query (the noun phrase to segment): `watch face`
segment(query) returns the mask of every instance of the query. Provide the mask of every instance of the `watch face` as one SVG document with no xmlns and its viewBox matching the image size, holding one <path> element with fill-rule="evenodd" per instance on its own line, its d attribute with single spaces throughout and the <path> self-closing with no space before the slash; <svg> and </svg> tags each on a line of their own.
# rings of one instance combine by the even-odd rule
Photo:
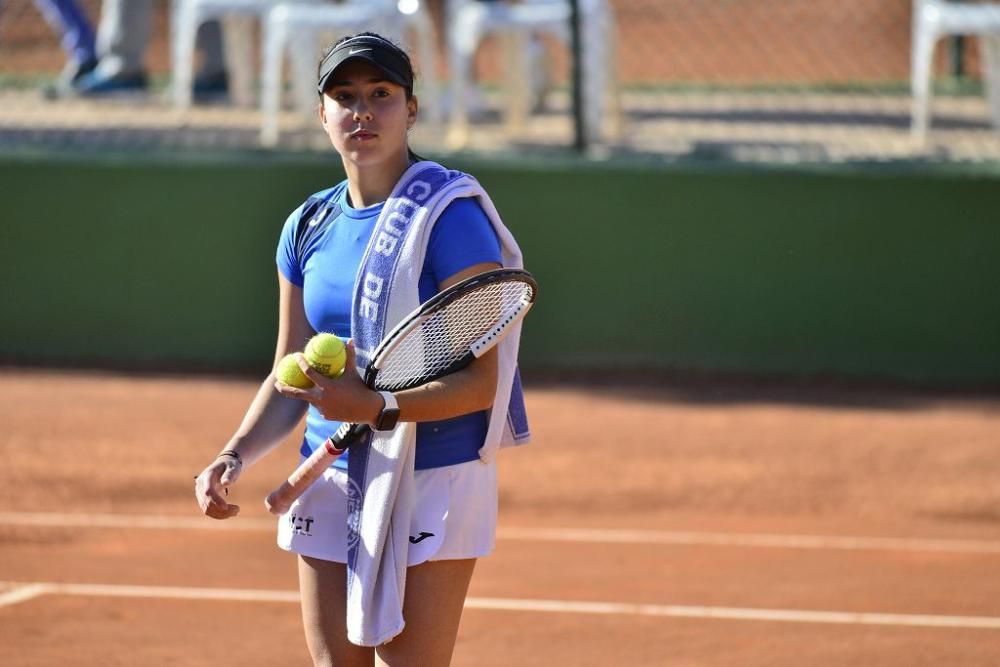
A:
<svg viewBox="0 0 1000 667">
<path fill-rule="evenodd" d="M 383 431 L 392 430 L 396 425 L 399 419 L 400 411 L 398 407 L 396 408 L 384 408 L 380 415 L 378 422 L 375 426 L 376 430 Z"/>
</svg>

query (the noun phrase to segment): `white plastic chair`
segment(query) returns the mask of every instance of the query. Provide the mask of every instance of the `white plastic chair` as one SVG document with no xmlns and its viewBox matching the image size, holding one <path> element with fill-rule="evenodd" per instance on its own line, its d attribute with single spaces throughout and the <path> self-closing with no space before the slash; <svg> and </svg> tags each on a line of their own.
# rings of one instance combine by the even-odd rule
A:
<svg viewBox="0 0 1000 667">
<path fill-rule="evenodd" d="M 191 107 L 196 36 L 199 26 L 212 19 L 220 19 L 223 25 L 225 55 L 231 99 L 239 106 L 253 106 L 254 100 L 252 24 L 262 19 L 275 4 L 277 0 L 174 0 L 172 7 L 171 37 L 172 93 L 174 105 L 177 110 L 183 111 Z"/>
<path fill-rule="evenodd" d="M 465 0 L 453 6 L 448 37 L 449 64 L 452 80 L 448 144 L 456 148 L 465 144 L 468 136 L 468 98 L 473 91 L 472 66 L 476 51 L 485 36 L 498 33 L 509 37 L 504 61 L 510 69 L 504 75 L 508 97 L 506 122 L 509 130 L 517 132 L 527 117 L 529 100 L 521 83 L 530 79 L 530 67 L 527 38 L 534 33 L 552 34 L 569 47 L 571 6 L 568 0 L 526 0 L 516 4 L 505 2 L 470 2 Z M 607 0 L 578 0 L 581 19 L 584 119 L 587 135 L 597 141 L 620 132 L 621 118 L 617 81 L 615 21 Z M 610 132 L 604 132 L 606 119 L 611 122 Z"/>
<path fill-rule="evenodd" d="M 1000 130 L 1000 4 L 994 3 L 979 4 L 933 0 L 914 0 L 913 9 L 911 64 L 911 85 L 912 93 L 911 132 L 913 137 L 921 142 L 925 139 L 929 123 L 929 110 L 931 91 L 932 63 L 934 48 L 938 40 L 947 35 L 974 35 L 979 37 L 983 49 L 984 77 L 994 128 Z"/>
<path fill-rule="evenodd" d="M 260 141 L 262 145 L 273 146 L 278 142 L 280 131 L 279 115 L 282 101 L 282 87 L 283 56 L 287 49 L 290 55 L 295 105 L 304 116 L 315 119 L 317 100 L 315 89 L 317 64 L 321 48 L 320 37 L 338 36 L 363 30 L 371 30 L 396 40 L 410 27 L 416 35 L 420 65 L 420 86 L 430 99 L 428 106 L 431 122 L 438 122 L 437 85 L 434 28 L 424 6 L 413 1 L 401 5 L 412 11 L 405 13 L 398 8 L 396 0 L 360 0 L 335 4 L 278 4 L 268 14 L 264 29 L 263 64 L 261 83 L 261 122 Z"/>
</svg>

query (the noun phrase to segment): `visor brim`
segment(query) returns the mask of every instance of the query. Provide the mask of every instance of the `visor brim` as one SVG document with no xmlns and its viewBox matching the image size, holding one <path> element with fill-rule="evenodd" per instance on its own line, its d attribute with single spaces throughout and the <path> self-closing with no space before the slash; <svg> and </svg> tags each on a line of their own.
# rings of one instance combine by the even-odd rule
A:
<svg viewBox="0 0 1000 667">
<path fill-rule="evenodd" d="M 384 53 L 380 53 L 381 49 L 375 48 L 369 48 L 360 52 L 343 49 L 341 53 L 334 52 L 324 62 L 317 85 L 318 94 L 324 94 L 334 82 L 337 70 L 346 63 L 353 61 L 362 61 L 370 63 L 375 66 L 385 74 L 386 80 L 408 89 L 412 88 L 412 80 L 394 69 L 386 60 L 388 59 Z"/>
</svg>

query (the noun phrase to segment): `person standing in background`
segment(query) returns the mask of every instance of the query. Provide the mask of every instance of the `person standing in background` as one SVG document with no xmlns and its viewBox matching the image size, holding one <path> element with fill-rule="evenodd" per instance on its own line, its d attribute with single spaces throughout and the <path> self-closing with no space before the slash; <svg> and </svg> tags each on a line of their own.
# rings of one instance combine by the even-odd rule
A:
<svg viewBox="0 0 1000 667">
<path fill-rule="evenodd" d="M 45 92 L 47 96 L 55 96 L 71 88 L 81 78 L 93 70 L 97 65 L 96 47 L 94 30 L 86 14 L 75 0 L 33 0 L 36 7 L 51 27 L 60 35 L 61 45 L 69 58 L 55 83 L 46 87 Z"/>
<path fill-rule="evenodd" d="M 149 87 L 145 60 L 150 38 L 153 14 L 153 0 L 103 0 L 96 38 L 97 64 L 90 72 L 82 76 L 74 83 L 72 92 L 80 96 L 95 97 L 118 93 L 143 92 Z M 201 25 L 197 38 L 198 47 L 202 54 L 201 68 L 195 78 L 193 91 L 196 99 L 228 93 L 228 81 L 224 63 L 221 26 L 218 21 L 209 21 Z"/>
</svg>

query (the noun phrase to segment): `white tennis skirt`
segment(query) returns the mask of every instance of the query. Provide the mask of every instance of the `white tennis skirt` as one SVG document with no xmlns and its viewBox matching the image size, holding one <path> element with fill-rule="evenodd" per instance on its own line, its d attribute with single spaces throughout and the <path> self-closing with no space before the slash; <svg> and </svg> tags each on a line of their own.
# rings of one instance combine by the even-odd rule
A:
<svg viewBox="0 0 1000 667">
<path fill-rule="evenodd" d="M 408 567 L 430 560 L 466 559 L 486 556 L 494 550 L 497 512 L 497 490 L 496 465 L 478 460 L 451 466 L 414 471 L 415 501 L 409 534 Z M 277 542 L 279 548 L 305 556 L 341 563 L 347 562 L 347 471 L 330 467 L 279 519 Z"/>
</svg>

